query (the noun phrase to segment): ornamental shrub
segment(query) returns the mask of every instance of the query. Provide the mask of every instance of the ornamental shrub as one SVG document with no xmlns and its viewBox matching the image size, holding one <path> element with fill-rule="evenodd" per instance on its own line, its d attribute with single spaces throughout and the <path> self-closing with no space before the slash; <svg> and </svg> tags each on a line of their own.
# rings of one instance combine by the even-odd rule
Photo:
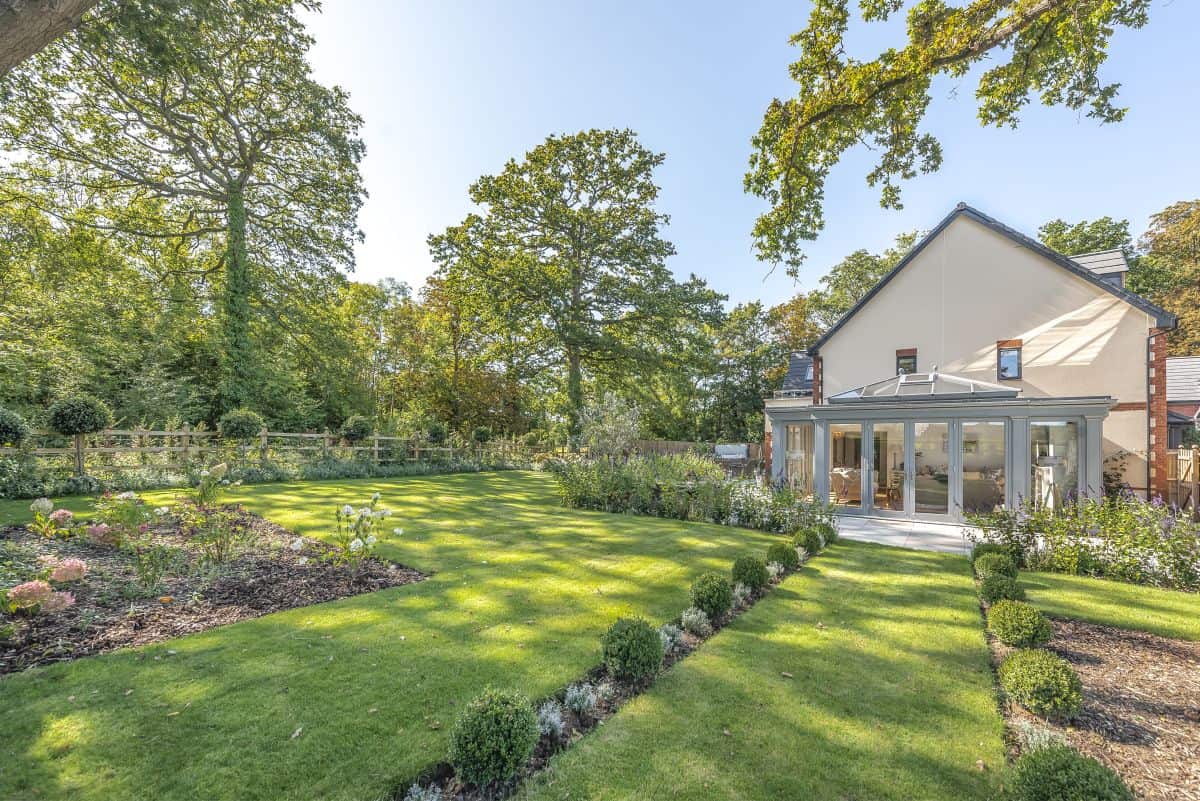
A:
<svg viewBox="0 0 1200 801">
<path fill-rule="evenodd" d="M 1024 600 L 1025 596 L 1024 591 L 1012 577 L 999 574 L 994 574 L 986 577 L 980 583 L 979 593 L 982 600 L 989 605 L 1002 600 Z"/>
<path fill-rule="evenodd" d="M 763 560 L 750 556 L 743 556 L 735 560 L 731 572 L 733 584 L 741 583 L 753 590 L 757 590 L 766 586 L 769 581 L 769 575 L 766 564 Z"/>
<path fill-rule="evenodd" d="M 837 541 L 838 537 L 838 532 L 835 524 L 827 521 L 815 523 L 814 527 L 824 546 L 827 546 Z"/>
<path fill-rule="evenodd" d="M 49 423 L 52 429 L 59 433 L 67 435 L 87 434 L 101 431 L 110 426 L 112 419 L 111 411 L 101 400 L 88 395 L 79 395 L 60 400 L 52 406 L 49 412 Z"/>
<path fill-rule="evenodd" d="M 565 730 L 565 723 L 563 718 L 561 705 L 556 701 L 552 699 L 544 702 L 537 710 L 537 719 L 541 735 L 556 741 L 560 740 Z"/>
<path fill-rule="evenodd" d="M 585 718 L 593 713 L 597 705 L 598 699 L 596 689 L 592 684 L 584 682 L 579 684 L 574 684 L 568 687 L 565 693 L 564 700 L 565 706 L 581 718 Z"/>
<path fill-rule="evenodd" d="M 999 554 L 1006 555 L 1019 567 L 1021 563 L 1019 549 L 1012 545 L 995 542 L 981 542 L 975 544 L 972 548 L 970 558 L 972 565 L 981 557 L 988 554 Z"/>
<path fill-rule="evenodd" d="M 19 415 L 7 409 L 0 407 L 0 446 L 7 446 L 19 447 L 29 435 L 29 428 L 25 420 Z"/>
<path fill-rule="evenodd" d="M 431 444 L 436 445 L 440 445 L 444 443 L 448 436 L 448 431 L 446 425 L 439 421 L 432 421 L 426 428 L 425 433 L 427 441 Z"/>
<path fill-rule="evenodd" d="M 515 692 L 488 688 L 467 705 L 458 719 L 451 734 L 448 758 L 460 779 L 472 785 L 485 785 L 512 777 L 532 754 L 540 735 L 538 718 L 527 698 Z"/>
<path fill-rule="evenodd" d="M 492 433 L 491 429 L 485 426 L 481 426 L 473 429 L 471 437 L 474 442 L 480 445 L 487 443 L 492 437 Z"/>
<path fill-rule="evenodd" d="M 729 580 L 719 574 L 710 572 L 700 576 L 691 586 L 691 594 L 692 606 L 702 610 L 707 616 L 710 622 L 717 620 L 726 614 L 732 606 L 733 598 L 732 586 Z"/>
<path fill-rule="evenodd" d="M 974 561 L 975 575 L 982 580 L 991 575 L 1004 575 L 1014 579 L 1017 577 L 1017 567 L 1013 560 L 1006 554 L 1000 553 L 990 553 L 982 555 Z"/>
<path fill-rule="evenodd" d="M 263 418 L 254 411 L 246 409 L 238 409 L 227 412 L 219 419 L 219 428 L 222 436 L 228 439 L 244 443 L 258 437 L 264 426 Z"/>
<path fill-rule="evenodd" d="M 683 644 L 683 633 L 681 627 L 669 623 L 662 625 L 659 629 L 659 633 L 663 646 L 664 653 L 669 653 L 675 650 Z"/>
<path fill-rule="evenodd" d="M 768 563 L 776 562 L 788 569 L 794 569 L 799 566 L 800 560 L 796 548 L 785 543 L 775 543 L 768 548 L 766 558 Z"/>
<path fill-rule="evenodd" d="M 703 610 L 693 606 L 685 610 L 681 615 L 680 622 L 683 629 L 695 636 L 703 638 L 711 635 L 713 630 L 708 616 Z"/>
<path fill-rule="evenodd" d="M 1022 706 L 1035 714 L 1054 719 L 1070 719 L 1076 716 L 1082 708 L 1082 683 L 1075 671 L 1064 659 L 1047 651 L 1035 649 L 1023 649 L 1013 653 L 1003 661 L 998 671 L 1001 686 L 1007 695 Z"/>
<path fill-rule="evenodd" d="M 651 677 L 660 669 L 664 656 L 663 643 L 658 631 L 642 618 L 621 618 L 616 621 L 605 634 L 602 641 L 604 663 L 612 675 L 623 680 L 639 682 Z"/>
<path fill-rule="evenodd" d="M 347 442 L 352 444 L 365 440 L 373 434 L 373 427 L 370 420 L 366 416 L 360 415 L 352 415 L 343 422 L 340 432 L 342 438 Z"/>
<path fill-rule="evenodd" d="M 1048 642 L 1053 635 L 1053 628 L 1049 621 L 1039 610 L 1025 602 L 1013 600 L 1000 600 L 990 606 L 987 613 L 988 629 L 1004 644 L 1015 647 L 1036 647 Z"/>
<path fill-rule="evenodd" d="M 822 539 L 820 533 L 814 528 L 806 528 L 797 533 L 793 539 L 793 545 L 798 548 L 802 548 L 810 557 L 816 555 L 822 549 Z"/>
<path fill-rule="evenodd" d="M 1135 796 L 1116 773 L 1098 761 L 1083 755 L 1066 745 L 1052 745 L 1025 753 L 1016 761 L 1005 797 L 1011 801 L 1133 801 Z"/>
</svg>

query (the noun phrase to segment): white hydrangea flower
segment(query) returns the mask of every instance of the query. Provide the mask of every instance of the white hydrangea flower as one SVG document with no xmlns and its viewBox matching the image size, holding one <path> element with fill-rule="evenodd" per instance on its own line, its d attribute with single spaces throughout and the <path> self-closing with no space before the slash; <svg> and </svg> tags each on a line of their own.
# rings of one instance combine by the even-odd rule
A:
<svg viewBox="0 0 1200 801">
<path fill-rule="evenodd" d="M 290 545 L 290 549 L 295 552 L 299 552 L 303 547 L 304 543 L 302 538 L 297 538 L 292 541 Z"/>
<path fill-rule="evenodd" d="M 398 528 L 393 528 L 392 533 L 397 536 L 402 536 L 404 532 L 404 528 L 396 527 Z"/>
<path fill-rule="evenodd" d="M 363 547 L 363 542 L 360 538 L 356 538 L 350 542 L 348 547 L 351 552 L 356 552 L 360 551 Z"/>
<path fill-rule="evenodd" d="M 52 501 L 47 498 L 43 497 L 35 500 L 30 506 L 29 509 L 35 513 L 46 515 L 53 511 L 54 506 Z"/>
<path fill-rule="evenodd" d="M 391 516 L 393 512 L 389 509 L 386 508 L 381 510 L 382 514 L 382 517 L 386 518 Z"/>
<path fill-rule="evenodd" d="M 121 493 L 116 496 L 117 499 L 122 500 L 133 500 L 137 498 L 136 492 L 131 491 L 127 491 Z"/>
<path fill-rule="evenodd" d="M 381 495 L 379 492 L 375 492 L 371 497 L 372 502 L 376 502 L 381 499 Z"/>
<path fill-rule="evenodd" d="M 169 507 L 163 506 L 155 509 L 155 514 L 160 517 L 167 516 L 170 512 Z"/>
<path fill-rule="evenodd" d="M 375 546 L 377 539 L 375 535 L 368 535 L 365 541 L 367 546 Z"/>
<path fill-rule="evenodd" d="M 358 510 L 358 516 L 361 518 L 370 517 L 373 511 L 368 507 L 363 507 Z"/>
<path fill-rule="evenodd" d="M 342 507 L 342 514 L 346 516 L 350 516 L 354 514 L 354 510 L 352 506 L 347 504 Z"/>
</svg>

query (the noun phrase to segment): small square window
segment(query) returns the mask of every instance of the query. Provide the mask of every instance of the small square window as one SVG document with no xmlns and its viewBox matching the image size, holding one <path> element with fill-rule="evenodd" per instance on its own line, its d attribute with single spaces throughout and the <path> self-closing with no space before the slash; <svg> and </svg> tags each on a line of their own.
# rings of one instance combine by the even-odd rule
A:
<svg viewBox="0 0 1200 801">
<path fill-rule="evenodd" d="M 917 372 L 917 357 L 915 354 L 903 355 L 898 354 L 896 358 L 896 375 L 912 374 Z"/>
<path fill-rule="evenodd" d="M 997 380 L 1017 380 L 1021 378 L 1022 374 L 1021 347 L 999 347 L 998 351 L 997 364 Z"/>
</svg>

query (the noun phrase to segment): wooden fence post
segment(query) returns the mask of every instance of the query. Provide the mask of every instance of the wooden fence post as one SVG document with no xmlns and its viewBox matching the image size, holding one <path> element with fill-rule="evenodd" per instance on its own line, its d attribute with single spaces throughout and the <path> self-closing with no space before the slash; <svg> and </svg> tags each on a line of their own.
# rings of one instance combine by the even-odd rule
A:
<svg viewBox="0 0 1200 801">
<path fill-rule="evenodd" d="M 264 425 L 260 431 L 259 439 L 260 441 L 260 462 L 264 464 L 268 461 L 268 450 L 269 444 L 267 427 Z"/>
<path fill-rule="evenodd" d="M 373 434 L 373 460 L 376 465 L 380 464 L 380 441 L 378 433 Z"/>
<path fill-rule="evenodd" d="M 190 468 L 190 454 L 191 438 L 190 434 L 191 430 L 190 424 L 184 423 L 180 439 L 182 466 L 186 473 Z"/>
<path fill-rule="evenodd" d="M 1193 446 L 1190 452 L 1191 458 L 1191 468 L 1190 472 L 1191 484 L 1191 490 L 1192 516 L 1194 521 L 1200 521 L 1200 447 Z"/>
</svg>

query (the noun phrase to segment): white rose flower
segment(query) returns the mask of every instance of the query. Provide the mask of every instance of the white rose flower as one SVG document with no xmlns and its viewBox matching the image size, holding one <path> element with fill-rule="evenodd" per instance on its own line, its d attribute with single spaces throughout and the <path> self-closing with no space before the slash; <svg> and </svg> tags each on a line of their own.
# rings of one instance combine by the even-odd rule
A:
<svg viewBox="0 0 1200 801">
<path fill-rule="evenodd" d="M 376 535 L 368 535 L 365 541 L 367 546 L 374 546 L 377 541 Z"/>
<path fill-rule="evenodd" d="M 36 513 L 45 515 L 50 513 L 54 508 L 53 503 L 50 499 L 43 497 L 35 500 L 30 506 L 30 510 Z"/>
<path fill-rule="evenodd" d="M 350 516 L 354 514 L 354 508 L 348 504 L 342 507 L 342 514 L 346 516 Z"/>
<path fill-rule="evenodd" d="M 295 538 L 291 543 L 289 547 L 293 552 L 298 552 L 302 549 L 304 544 L 302 538 Z"/>
<path fill-rule="evenodd" d="M 363 547 L 363 543 L 361 539 L 356 538 L 350 542 L 348 547 L 351 552 L 356 552 L 360 551 Z"/>
</svg>

